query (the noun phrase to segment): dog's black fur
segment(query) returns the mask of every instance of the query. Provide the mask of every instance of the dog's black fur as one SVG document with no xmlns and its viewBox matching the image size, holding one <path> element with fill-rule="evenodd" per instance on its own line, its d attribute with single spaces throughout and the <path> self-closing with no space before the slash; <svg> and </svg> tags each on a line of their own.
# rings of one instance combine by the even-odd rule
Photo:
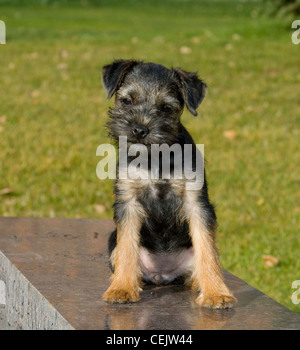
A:
<svg viewBox="0 0 300 350">
<path fill-rule="evenodd" d="M 168 69 L 161 65 L 133 60 L 118 60 L 103 68 L 103 82 L 110 99 L 115 93 L 115 106 L 109 109 L 109 120 L 107 124 L 110 137 L 116 141 L 117 145 L 119 136 L 128 136 L 128 146 L 139 143 L 145 145 L 149 152 L 149 162 L 151 153 L 151 145 L 166 143 L 170 146 L 178 143 L 182 148 L 188 144 L 192 145 L 193 152 L 192 165 L 194 171 L 196 167 L 196 152 L 199 152 L 191 136 L 181 123 L 180 118 L 185 106 L 196 117 L 197 109 L 206 94 L 206 84 L 198 78 L 197 74 L 186 72 L 178 68 Z M 128 216 L 128 202 L 134 199 L 137 210 L 141 209 L 139 231 L 138 246 L 145 249 L 152 254 L 178 254 L 192 247 L 192 242 L 189 222 L 186 216 L 182 214 L 185 199 L 184 192 L 185 179 L 178 184 L 172 179 L 159 179 L 153 182 L 143 185 L 137 181 L 136 183 L 121 181 L 117 178 L 114 189 L 116 197 L 114 205 L 114 220 L 118 228 L 123 226 Z M 201 209 L 201 218 L 206 231 L 210 233 L 208 240 L 212 246 L 212 251 L 217 252 L 214 244 L 217 224 L 215 210 L 209 199 L 205 174 L 202 188 L 196 190 L 196 203 Z M 111 257 L 118 243 L 118 234 L 116 229 L 109 238 L 109 253 Z M 158 280 L 161 284 L 171 283 L 183 276 L 174 276 L 170 279 L 164 278 Z M 129 297 L 120 297 L 118 302 L 131 301 Z M 144 280 L 150 282 L 156 282 L 143 275 Z M 114 259 L 111 259 L 111 267 L 114 272 Z M 221 307 L 226 307 L 230 304 L 220 302 Z M 114 296 L 105 297 L 109 301 L 114 300 Z M 174 160 L 171 156 L 171 170 L 174 165 Z M 132 161 L 132 157 L 128 157 L 128 163 Z M 217 262 L 217 253 L 213 256 Z M 161 161 L 159 171 L 161 175 Z"/>
<path fill-rule="evenodd" d="M 158 64 L 129 61 L 117 61 L 104 68 L 104 82 L 110 98 L 124 84 L 130 85 L 137 80 L 141 85 L 141 93 L 145 94 L 152 89 L 154 84 L 165 88 L 177 99 L 180 106 L 180 112 L 174 117 L 157 109 L 152 112 L 154 106 L 145 101 L 141 106 L 133 106 L 129 108 L 121 106 L 110 109 L 109 113 L 110 119 L 107 123 L 110 135 L 118 142 L 118 136 L 127 136 L 132 143 L 139 142 L 149 145 L 153 143 L 167 143 L 171 144 L 178 143 L 184 148 L 184 144 L 193 144 L 193 170 L 195 170 L 195 157 L 196 147 L 192 138 L 180 121 L 178 114 L 182 113 L 185 102 L 192 114 L 197 115 L 196 109 L 203 99 L 205 94 L 206 84 L 196 77 L 195 73 L 188 73 L 172 69 L 170 70 Z M 182 199 L 172 192 L 167 181 L 163 180 L 158 185 L 158 198 L 143 192 L 138 194 L 138 199 L 148 215 L 141 228 L 141 245 L 153 252 L 166 252 L 183 248 L 188 248 L 192 246 L 187 222 L 179 223 L 176 217 L 178 210 L 182 205 Z M 131 134 L 131 127 L 136 124 L 134 117 L 138 112 L 140 108 L 150 111 L 152 120 L 145 125 L 154 124 L 153 132 L 149 127 L 151 140 L 135 140 Z M 204 176 L 204 184 L 199 193 L 199 200 L 205 209 L 207 225 L 211 229 L 216 227 L 216 217 L 213 205 L 209 202 L 206 180 Z M 116 223 L 120 222 L 124 213 L 122 202 L 118 201 L 118 190 L 115 186 L 116 200 L 114 206 L 114 219 Z M 113 251 L 116 245 L 117 229 L 111 235 L 109 241 L 109 255 Z M 171 119 L 172 125 L 166 124 L 166 119 Z M 143 120 L 137 117 L 143 126 Z M 129 157 L 128 163 L 133 159 Z M 172 168 L 172 157 L 171 159 L 171 170 Z"/>
</svg>

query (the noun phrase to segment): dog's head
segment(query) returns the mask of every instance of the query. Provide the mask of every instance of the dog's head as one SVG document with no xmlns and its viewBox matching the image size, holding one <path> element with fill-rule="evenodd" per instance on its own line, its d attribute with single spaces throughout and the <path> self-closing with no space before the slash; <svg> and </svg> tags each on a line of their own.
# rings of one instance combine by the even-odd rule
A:
<svg viewBox="0 0 300 350">
<path fill-rule="evenodd" d="M 134 60 L 118 60 L 104 67 L 102 72 L 104 85 L 110 99 L 115 93 L 115 106 L 109 110 L 109 120 L 107 125 L 109 130 L 110 137 L 116 140 L 121 136 L 127 136 L 128 143 L 141 143 L 146 145 L 167 143 L 172 144 L 177 141 L 180 122 L 180 117 L 183 111 L 184 105 L 194 116 L 198 116 L 196 110 L 202 101 L 206 93 L 206 84 L 198 78 L 196 73 L 187 72 L 177 68 L 168 69 L 161 65 L 152 63 L 146 63 Z"/>
</svg>

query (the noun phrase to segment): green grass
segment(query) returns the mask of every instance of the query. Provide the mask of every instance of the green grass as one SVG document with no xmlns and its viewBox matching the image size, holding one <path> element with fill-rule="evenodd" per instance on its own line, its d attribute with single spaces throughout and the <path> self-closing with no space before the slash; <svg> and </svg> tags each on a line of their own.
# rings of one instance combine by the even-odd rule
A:
<svg viewBox="0 0 300 350">
<path fill-rule="evenodd" d="M 1 1 L 0 19 L 5 21 L 7 30 L 7 45 L 0 45 L 0 73 L 1 81 L 0 104 L 0 189 L 10 189 L 10 193 L 0 195 L 0 216 L 11 216 L 112 218 L 112 181 L 100 181 L 96 176 L 96 150 L 99 144 L 109 142 L 104 127 L 109 103 L 101 82 L 101 67 L 116 58 L 135 58 L 158 62 L 168 66 L 180 66 L 186 70 L 198 70 L 200 76 L 209 84 L 209 92 L 199 110 L 200 115 L 197 119 L 185 112 L 182 120 L 197 142 L 205 145 L 206 168 L 211 198 L 216 205 L 219 224 L 218 244 L 223 267 L 296 312 L 300 313 L 300 305 L 291 303 L 292 281 L 300 279 L 299 239 L 300 219 L 300 183 L 299 128 L 300 124 L 299 85 L 299 46 L 291 43 L 291 20 L 263 17 L 260 1 L 156 1 L 95 1 L 58 1 L 28 1 L 26 6 L 20 1 Z M 266 269 L 262 257 L 265 253 L 279 258 L 278 265 Z M 234 140 L 224 136 L 227 130 L 236 132 Z M 190 54 L 181 54 L 183 45 L 191 49 Z M 41 6 L 36 3 L 49 3 Z"/>
</svg>

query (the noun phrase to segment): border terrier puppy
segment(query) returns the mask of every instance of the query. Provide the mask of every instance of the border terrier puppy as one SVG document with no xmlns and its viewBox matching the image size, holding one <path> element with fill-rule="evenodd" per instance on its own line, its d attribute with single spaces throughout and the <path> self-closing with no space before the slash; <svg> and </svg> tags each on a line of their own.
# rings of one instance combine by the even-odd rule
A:
<svg viewBox="0 0 300 350">
<path fill-rule="evenodd" d="M 157 284 L 169 284 L 183 281 L 198 293 L 196 303 L 205 307 L 218 308 L 231 308 L 235 302 L 235 298 L 224 282 L 217 250 L 215 245 L 216 219 L 214 208 L 209 200 L 205 175 L 201 187 L 186 186 L 188 181 L 184 176 L 180 180 L 172 177 L 165 179 L 161 177 L 162 161 L 160 157 L 156 171 L 159 175 L 154 178 L 140 179 L 120 178 L 120 158 L 118 165 L 115 187 L 114 220 L 116 224 L 116 229 L 109 238 L 110 265 L 113 272 L 110 286 L 102 296 L 105 301 L 115 303 L 138 302 L 143 282 Z M 196 168 L 196 156 L 199 152 L 190 135 L 181 123 L 180 118 L 185 105 L 192 115 L 197 116 L 196 110 L 206 94 L 206 84 L 198 78 L 197 74 L 184 71 L 178 68 L 168 69 L 161 65 L 133 60 L 117 60 L 103 68 L 103 81 L 109 100 L 115 93 L 115 106 L 109 109 L 109 119 L 108 124 L 109 134 L 118 144 L 120 136 L 127 136 L 127 145 L 144 145 L 148 151 L 148 156 L 151 164 L 151 145 L 170 145 L 179 144 L 182 148 L 187 145 L 192 145 L 192 169 Z M 176 166 L 175 158 L 170 155 L 170 175 Z M 154 166 L 150 164 L 147 171 L 153 171 Z M 127 163 L 133 159 L 128 156 Z"/>
</svg>

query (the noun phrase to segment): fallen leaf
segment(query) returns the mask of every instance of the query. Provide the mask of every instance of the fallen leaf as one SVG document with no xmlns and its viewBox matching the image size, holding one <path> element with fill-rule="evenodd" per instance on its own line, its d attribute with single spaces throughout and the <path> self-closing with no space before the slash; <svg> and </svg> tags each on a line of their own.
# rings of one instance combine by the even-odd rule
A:
<svg viewBox="0 0 300 350">
<path fill-rule="evenodd" d="M 192 50 L 191 48 L 186 46 L 182 46 L 180 49 L 180 53 L 183 54 L 189 54 L 193 51 Z"/>
<path fill-rule="evenodd" d="M 3 195 L 9 194 L 13 192 L 12 188 L 4 188 L 0 190 L 0 196 Z"/>
<path fill-rule="evenodd" d="M 40 91 L 38 90 L 34 90 L 30 92 L 30 94 L 32 98 L 36 98 L 40 96 Z"/>
<path fill-rule="evenodd" d="M 162 36 L 157 36 L 155 37 L 151 40 L 155 43 L 157 43 L 160 44 L 158 43 L 163 44 L 165 42 L 165 38 Z"/>
<path fill-rule="evenodd" d="M 233 45 L 230 43 L 229 43 L 225 45 L 225 50 L 230 51 L 233 49 Z"/>
<path fill-rule="evenodd" d="M 29 54 L 29 58 L 32 59 L 36 59 L 40 56 L 39 55 L 37 52 L 33 52 Z"/>
<path fill-rule="evenodd" d="M 246 221 L 249 222 L 252 220 L 252 217 L 249 215 L 246 216 Z"/>
<path fill-rule="evenodd" d="M 227 138 L 229 140 L 233 140 L 235 139 L 237 135 L 236 131 L 232 130 L 225 130 L 223 134 L 225 138 Z"/>
<path fill-rule="evenodd" d="M 262 198 L 261 198 L 257 201 L 257 205 L 260 206 L 264 203 L 264 199 Z"/>
<path fill-rule="evenodd" d="M 247 112 L 251 112 L 254 111 L 254 107 L 250 105 L 248 106 L 246 106 L 246 110 Z"/>
<path fill-rule="evenodd" d="M 64 49 L 60 51 L 60 57 L 64 59 L 67 59 L 68 57 L 68 51 Z"/>
<path fill-rule="evenodd" d="M 95 209 L 98 214 L 101 214 L 105 212 L 106 208 L 105 206 L 100 204 L 97 204 L 93 207 L 95 207 Z"/>
<path fill-rule="evenodd" d="M 235 41 L 239 41 L 241 38 L 242 37 L 238 34 L 236 33 L 232 35 L 232 39 Z"/>
<path fill-rule="evenodd" d="M 279 259 L 271 255 L 263 255 L 261 256 L 264 261 L 265 267 L 267 267 L 267 268 L 275 266 L 279 264 Z"/>
<path fill-rule="evenodd" d="M 195 44 L 201 43 L 200 42 L 200 38 L 198 37 L 193 37 L 192 39 L 191 37 L 191 42 Z"/>
<path fill-rule="evenodd" d="M 57 66 L 57 67 L 59 70 L 63 70 L 67 69 L 68 65 L 65 63 L 59 63 Z"/>
<path fill-rule="evenodd" d="M 0 118 L 0 123 L 5 123 L 7 119 L 6 115 L 2 115 Z"/>
</svg>

